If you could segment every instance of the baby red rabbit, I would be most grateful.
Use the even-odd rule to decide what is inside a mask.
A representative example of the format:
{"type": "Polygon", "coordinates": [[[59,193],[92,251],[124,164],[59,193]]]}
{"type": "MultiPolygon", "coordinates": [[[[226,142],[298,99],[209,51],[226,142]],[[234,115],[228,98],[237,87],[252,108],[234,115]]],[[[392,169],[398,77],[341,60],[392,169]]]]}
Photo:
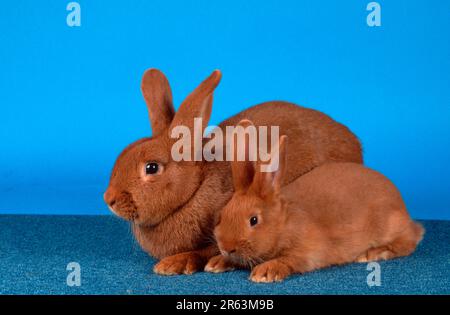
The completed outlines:
{"type": "MultiPolygon", "coordinates": [[[[237,267],[252,268],[250,279],[255,282],[267,282],[280,281],[294,273],[303,273],[328,266],[356,262],[364,262],[405,256],[412,253],[422,238],[424,231],[421,225],[411,220],[401,196],[395,186],[382,174],[356,163],[331,163],[320,166],[282,188],[281,183],[287,168],[286,136],[281,136],[279,144],[279,166],[276,171],[264,174],[254,162],[232,162],[232,170],[235,192],[231,199],[221,212],[214,232],[221,254],[211,258],[204,270],[211,272],[223,272],[237,267]]],[[[248,156],[248,144],[245,148],[248,156]]]]}
{"type": "MultiPolygon", "coordinates": [[[[177,139],[171,138],[171,133],[176,127],[183,126],[188,127],[194,138],[194,118],[201,118],[205,129],[208,123],[212,108],[213,93],[220,81],[222,75],[216,70],[192,92],[182,103],[175,113],[170,86],[165,76],[158,70],[152,69],[145,72],[142,82],[142,91],[147,105],[153,133],[151,138],[145,138],[137,141],[125,148],[118,158],[113,169],[108,189],[104,195],[105,201],[113,212],[131,222],[134,234],[143,249],[155,257],[162,259],[154,268],[154,272],[167,275],[184,273],[188,274],[203,269],[209,258],[219,253],[216,245],[211,243],[215,215],[231,197],[233,190],[231,176],[230,163],[226,161],[177,161],[172,158],[171,151],[177,139]]],[[[292,153],[287,156],[290,166],[284,177],[286,184],[317,166],[330,161],[350,161],[362,164],[361,146],[355,135],[346,127],[320,112],[284,102],[268,102],[250,108],[223,122],[219,127],[223,130],[228,126],[234,126],[245,117],[253,120],[257,126],[279,126],[279,133],[290,136],[292,153]]]]}

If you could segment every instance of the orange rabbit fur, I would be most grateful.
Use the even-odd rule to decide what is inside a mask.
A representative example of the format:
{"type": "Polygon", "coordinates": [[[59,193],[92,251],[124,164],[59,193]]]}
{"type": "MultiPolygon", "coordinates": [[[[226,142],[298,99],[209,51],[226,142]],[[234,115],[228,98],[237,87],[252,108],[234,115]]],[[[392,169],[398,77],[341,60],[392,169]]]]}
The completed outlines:
{"type": "MultiPolygon", "coordinates": [[[[170,150],[176,140],[169,136],[174,127],[183,125],[193,130],[194,118],[202,118],[205,128],[209,120],[212,108],[213,92],[221,80],[221,72],[215,71],[186,98],[175,114],[170,86],[165,76],[158,70],[152,69],[145,72],[142,82],[142,91],[147,104],[153,132],[152,137],[139,140],[127,147],[118,157],[112,172],[109,186],[104,195],[105,201],[113,212],[131,222],[134,234],[143,249],[156,258],[162,259],[154,268],[155,272],[166,275],[183,273],[188,274],[203,269],[208,259],[219,252],[212,240],[215,214],[231,199],[233,191],[230,162],[220,161],[173,161],[170,150]]],[[[223,122],[219,127],[234,126],[243,118],[249,118],[258,126],[279,126],[280,133],[288,135],[291,140],[292,153],[287,156],[290,167],[284,177],[286,184],[317,166],[330,161],[346,161],[362,163],[361,145],[355,135],[346,127],[320,112],[284,102],[267,102],[250,108],[223,122]]]]}
{"type": "MultiPolygon", "coordinates": [[[[303,273],[328,266],[356,262],[364,262],[405,256],[412,253],[422,238],[424,231],[421,225],[412,221],[397,188],[383,175],[360,164],[352,163],[329,163],[318,167],[285,186],[281,185],[285,175],[290,166],[287,160],[287,136],[281,136],[279,146],[279,169],[271,173],[264,173],[252,162],[232,162],[232,167],[235,192],[232,198],[220,213],[215,231],[215,236],[222,254],[211,258],[204,270],[212,272],[223,272],[237,267],[252,268],[250,279],[256,282],[267,282],[280,281],[294,273],[303,273]]],[[[242,121],[244,125],[252,122],[242,121]]]]}

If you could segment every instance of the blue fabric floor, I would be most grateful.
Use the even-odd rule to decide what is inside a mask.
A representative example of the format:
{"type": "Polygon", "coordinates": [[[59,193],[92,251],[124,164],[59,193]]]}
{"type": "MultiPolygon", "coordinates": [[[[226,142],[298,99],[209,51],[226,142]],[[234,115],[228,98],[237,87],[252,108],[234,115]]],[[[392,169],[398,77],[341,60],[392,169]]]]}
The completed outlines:
{"type": "Polygon", "coordinates": [[[168,277],[156,275],[151,270],[156,261],[144,253],[134,241],[127,223],[113,216],[46,216],[2,215],[0,219],[0,294],[7,294],[450,294],[450,221],[422,221],[427,231],[424,239],[418,249],[412,256],[381,263],[381,286],[368,287],[366,279],[370,271],[366,270],[367,264],[354,264],[326,269],[303,275],[294,276],[281,283],[271,284],[255,284],[247,280],[248,271],[237,271],[221,274],[198,273],[191,276],[174,276],[168,277]],[[66,279],[69,272],[66,268],[69,262],[78,262],[81,267],[81,285],[71,287],[66,284],[66,279]]]}

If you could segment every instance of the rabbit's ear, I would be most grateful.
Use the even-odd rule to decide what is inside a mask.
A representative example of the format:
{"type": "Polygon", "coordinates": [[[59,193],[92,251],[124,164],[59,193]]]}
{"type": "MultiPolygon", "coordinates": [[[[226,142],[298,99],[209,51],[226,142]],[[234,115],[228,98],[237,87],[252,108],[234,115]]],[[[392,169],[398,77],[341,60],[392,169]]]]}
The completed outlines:
{"type": "Polygon", "coordinates": [[[252,185],[252,189],[258,192],[260,196],[264,198],[267,197],[277,195],[279,194],[286,169],[287,159],[287,136],[284,135],[280,137],[278,146],[271,150],[271,155],[269,164],[265,165],[259,164],[256,170],[256,173],[252,185]]]}
{"type": "Polygon", "coordinates": [[[233,155],[233,159],[231,163],[233,183],[235,191],[247,190],[252,183],[255,173],[257,153],[257,147],[256,128],[250,120],[241,120],[231,136],[233,137],[232,141],[233,145],[232,149],[233,155]],[[254,131],[252,136],[251,137],[252,131],[254,131]]]}
{"type": "Polygon", "coordinates": [[[173,119],[175,113],[172,100],[172,94],[168,80],[162,72],[156,69],[149,69],[144,74],[141,85],[141,89],[147,106],[152,129],[152,137],[157,136],[167,129],[173,119]]]}
{"type": "Polygon", "coordinates": [[[199,85],[181,104],[172,122],[169,130],[171,130],[175,127],[180,126],[184,126],[188,127],[193,138],[194,134],[194,118],[201,118],[202,127],[201,134],[203,134],[204,130],[207,126],[211,115],[213,96],[213,92],[219,83],[221,78],[221,74],[219,70],[215,70],[212,74],[199,85]]]}

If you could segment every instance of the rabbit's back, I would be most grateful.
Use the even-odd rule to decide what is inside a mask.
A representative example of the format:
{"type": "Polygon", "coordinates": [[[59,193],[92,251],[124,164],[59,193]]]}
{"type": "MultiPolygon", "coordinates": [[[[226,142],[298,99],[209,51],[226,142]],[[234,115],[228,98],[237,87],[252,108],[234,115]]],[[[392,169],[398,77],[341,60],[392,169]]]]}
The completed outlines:
{"type": "Polygon", "coordinates": [[[326,226],[334,226],[338,221],[342,227],[348,223],[359,229],[363,226],[354,222],[361,220],[372,226],[378,222],[385,222],[385,217],[394,213],[401,213],[407,215],[406,208],[400,193],[393,183],[382,174],[357,163],[328,163],[316,168],[298,179],[286,187],[284,193],[287,199],[292,201],[299,208],[308,213],[310,217],[326,226]]]}
{"type": "Polygon", "coordinates": [[[348,250],[376,246],[392,241],[397,235],[406,229],[415,229],[414,224],[409,215],[400,193],[393,183],[383,175],[362,165],[354,163],[329,163],[316,168],[293,182],[284,189],[284,196],[290,203],[290,211],[300,213],[294,216],[299,221],[307,219],[319,233],[321,237],[328,239],[332,243],[348,246],[348,250]]]}
{"type": "Polygon", "coordinates": [[[260,104],[249,108],[226,120],[220,124],[221,129],[227,126],[235,126],[243,119],[251,120],[256,126],[268,126],[268,137],[270,137],[270,126],[279,126],[279,135],[287,135],[289,138],[288,163],[289,167],[284,178],[284,183],[289,183],[296,178],[314,168],[327,162],[347,162],[362,163],[363,161],[361,145],[357,137],[345,126],[337,122],[327,115],[321,112],[286,102],[278,101],[273,101],[260,104]]]}
{"type": "Polygon", "coordinates": [[[294,251],[303,252],[308,247],[314,254],[317,268],[335,264],[341,264],[354,261],[363,262],[371,260],[388,259],[411,254],[422,238],[424,231],[421,225],[413,221],[410,217],[400,193],[393,183],[383,175],[362,165],[354,163],[330,163],[321,166],[304,175],[285,187],[283,191],[283,196],[287,203],[290,219],[286,230],[288,234],[294,235],[296,247],[294,251]]]}

